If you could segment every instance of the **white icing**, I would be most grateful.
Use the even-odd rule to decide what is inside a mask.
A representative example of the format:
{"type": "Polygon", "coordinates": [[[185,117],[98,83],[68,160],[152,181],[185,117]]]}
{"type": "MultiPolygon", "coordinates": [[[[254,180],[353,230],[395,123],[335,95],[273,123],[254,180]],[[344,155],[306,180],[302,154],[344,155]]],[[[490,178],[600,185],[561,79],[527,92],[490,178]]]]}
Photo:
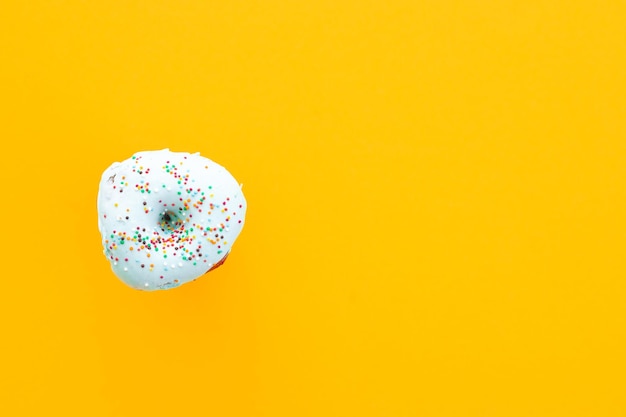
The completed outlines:
{"type": "Polygon", "coordinates": [[[103,174],[100,182],[97,205],[98,209],[98,224],[102,239],[105,255],[110,262],[113,271],[123,282],[136,289],[147,290],[166,289],[178,286],[202,276],[229,253],[244,224],[246,203],[239,184],[225,168],[198,154],[172,152],[165,150],[139,152],[126,161],[113,163],[103,174]]]}

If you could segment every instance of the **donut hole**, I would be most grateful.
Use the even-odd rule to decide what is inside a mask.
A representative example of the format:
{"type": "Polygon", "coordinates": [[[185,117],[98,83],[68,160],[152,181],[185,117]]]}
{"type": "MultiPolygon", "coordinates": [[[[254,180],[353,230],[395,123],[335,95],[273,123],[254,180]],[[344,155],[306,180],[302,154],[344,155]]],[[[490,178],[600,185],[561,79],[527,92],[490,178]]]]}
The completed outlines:
{"type": "Polygon", "coordinates": [[[171,211],[166,211],[160,214],[159,221],[159,226],[165,234],[170,234],[179,229],[183,226],[183,221],[175,212],[171,211]]]}

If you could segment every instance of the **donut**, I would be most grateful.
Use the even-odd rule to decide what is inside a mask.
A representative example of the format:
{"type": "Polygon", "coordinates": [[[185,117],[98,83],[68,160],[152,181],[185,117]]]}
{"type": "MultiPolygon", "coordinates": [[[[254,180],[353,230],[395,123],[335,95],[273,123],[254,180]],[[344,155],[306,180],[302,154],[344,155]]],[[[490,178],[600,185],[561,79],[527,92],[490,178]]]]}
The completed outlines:
{"type": "Polygon", "coordinates": [[[149,291],[170,289],[192,281],[223,264],[243,227],[247,205],[240,185],[224,167],[196,153],[173,152],[164,150],[138,152],[124,162],[115,162],[102,173],[97,199],[98,225],[105,254],[115,275],[123,282],[132,288],[149,291]]]}

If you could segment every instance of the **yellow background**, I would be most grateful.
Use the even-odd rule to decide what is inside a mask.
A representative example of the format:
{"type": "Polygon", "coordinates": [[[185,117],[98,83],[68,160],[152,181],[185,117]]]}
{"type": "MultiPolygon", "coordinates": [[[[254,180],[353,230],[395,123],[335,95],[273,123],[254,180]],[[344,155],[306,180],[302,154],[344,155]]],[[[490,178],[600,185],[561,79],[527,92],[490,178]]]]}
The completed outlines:
{"type": "Polygon", "coordinates": [[[3,1],[0,7],[2,186],[0,415],[164,416],[626,416],[626,74],[626,6],[620,1],[111,1],[101,1],[3,1]],[[134,151],[164,148],[201,153],[226,166],[243,185],[249,204],[247,224],[225,266],[196,282],[174,290],[146,294],[127,288],[114,277],[101,250],[95,203],[100,174],[110,163],[128,158],[134,151]]]}

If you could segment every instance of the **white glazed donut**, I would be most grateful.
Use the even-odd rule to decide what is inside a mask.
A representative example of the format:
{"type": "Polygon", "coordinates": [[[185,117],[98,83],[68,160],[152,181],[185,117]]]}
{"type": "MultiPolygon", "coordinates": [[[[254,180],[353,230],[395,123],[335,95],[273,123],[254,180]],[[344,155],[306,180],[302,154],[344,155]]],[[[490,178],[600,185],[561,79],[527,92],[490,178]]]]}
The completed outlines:
{"type": "Polygon", "coordinates": [[[246,209],[246,202],[239,184],[225,168],[198,154],[172,152],[166,150],[139,152],[126,161],[113,163],[103,174],[100,183],[97,203],[98,211],[98,224],[106,256],[115,274],[126,284],[137,289],[146,290],[169,289],[194,280],[220,265],[224,261],[243,226],[246,209]]]}

